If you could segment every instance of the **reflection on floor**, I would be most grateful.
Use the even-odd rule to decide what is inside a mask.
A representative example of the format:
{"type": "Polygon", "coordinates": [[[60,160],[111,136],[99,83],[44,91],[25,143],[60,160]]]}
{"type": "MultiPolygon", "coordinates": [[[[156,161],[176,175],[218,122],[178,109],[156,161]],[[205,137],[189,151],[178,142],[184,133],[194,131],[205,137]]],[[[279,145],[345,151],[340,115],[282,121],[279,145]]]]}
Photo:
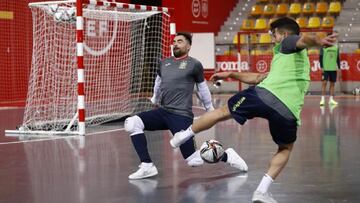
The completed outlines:
{"type": "MultiPolygon", "coordinates": [[[[170,135],[169,131],[147,132],[148,143],[151,155],[160,172],[157,177],[143,180],[129,181],[127,176],[137,168],[139,162],[128,136],[122,129],[122,123],[115,123],[110,126],[102,127],[107,131],[100,133],[98,129],[94,129],[85,137],[74,137],[36,141],[20,141],[16,138],[3,136],[4,129],[14,129],[21,121],[22,109],[2,109],[0,113],[1,124],[0,149],[0,202],[68,203],[77,202],[95,203],[120,202],[124,203],[147,202],[165,203],[172,202],[191,203],[250,202],[251,197],[268,165],[268,161],[276,149],[271,139],[266,121],[262,119],[254,119],[241,126],[232,120],[221,123],[196,137],[198,145],[208,139],[216,139],[239,152],[249,165],[248,174],[240,173],[224,163],[204,165],[196,168],[187,167],[178,150],[173,150],[169,144],[170,135]]],[[[294,151],[286,169],[269,189],[273,196],[279,203],[318,203],[339,202],[356,203],[360,202],[360,98],[338,98],[339,104],[336,108],[319,107],[319,97],[307,97],[302,115],[302,125],[299,129],[298,136],[294,151]]],[[[227,96],[215,96],[215,104],[220,105],[225,104],[227,96]]],[[[195,108],[197,116],[203,112],[195,108]]]]}

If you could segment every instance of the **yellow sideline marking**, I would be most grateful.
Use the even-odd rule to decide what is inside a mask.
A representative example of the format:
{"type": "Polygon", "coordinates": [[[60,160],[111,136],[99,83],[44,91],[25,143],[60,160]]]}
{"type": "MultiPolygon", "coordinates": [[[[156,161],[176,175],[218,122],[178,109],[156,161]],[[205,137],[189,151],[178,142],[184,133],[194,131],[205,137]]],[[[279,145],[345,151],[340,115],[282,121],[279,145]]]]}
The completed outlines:
{"type": "Polygon", "coordinates": [[[9,20],[13,20],[14,16],[14,12],[10,11],[0,11],[0,19],[9,20]]]}

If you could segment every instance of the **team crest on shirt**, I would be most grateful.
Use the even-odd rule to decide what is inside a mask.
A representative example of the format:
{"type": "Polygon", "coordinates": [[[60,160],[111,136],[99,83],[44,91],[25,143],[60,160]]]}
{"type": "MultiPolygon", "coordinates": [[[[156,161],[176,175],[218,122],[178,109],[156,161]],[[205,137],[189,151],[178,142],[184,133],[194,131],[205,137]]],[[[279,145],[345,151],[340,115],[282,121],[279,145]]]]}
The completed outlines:
{"type": "Polygon", "coordinates": [[[179,69],[186,69],[187,63],[187,61],[182,61],[179,66],[179,69]]]}

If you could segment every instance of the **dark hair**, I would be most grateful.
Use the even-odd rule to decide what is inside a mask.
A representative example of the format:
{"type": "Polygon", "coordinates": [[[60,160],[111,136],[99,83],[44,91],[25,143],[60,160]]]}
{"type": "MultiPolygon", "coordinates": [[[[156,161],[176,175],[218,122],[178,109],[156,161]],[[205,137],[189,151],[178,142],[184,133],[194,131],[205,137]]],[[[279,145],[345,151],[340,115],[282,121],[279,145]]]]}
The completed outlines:
{"type": "Polygon", "coordinates": [[[179,32],[175,35],[178,36],[184,36],[187,41],[188,41],[191,46],[192,44],[192,34],[188,32],[179,32]]]}
{"type": "Polygon", "coordinates": [[[291,18],[287,17],[281,17],[274,21],[270,24],[270,29],[273,33],[275,29],[275,28],[280,29],[284,29],[288,31],[292,32],[292,34],[300,35],[300,28],[297,22],[291,18]]]}

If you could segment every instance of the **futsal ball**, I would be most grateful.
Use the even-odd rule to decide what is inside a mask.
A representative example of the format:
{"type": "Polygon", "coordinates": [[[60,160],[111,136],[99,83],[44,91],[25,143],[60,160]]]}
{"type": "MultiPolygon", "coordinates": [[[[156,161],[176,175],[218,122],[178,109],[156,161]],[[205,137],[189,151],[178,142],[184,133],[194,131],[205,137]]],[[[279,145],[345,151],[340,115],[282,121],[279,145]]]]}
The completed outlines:
{"type": "Polygon", "coordinates": [[[54,20],[57,22],[67,22],[71,23],[76,22],[76,13],[75,8],[60,7],[58,8],[57,8],[55,13],[54,14],[54,20]]]}
{"type": "Polygon", "coordinates": [[[208,163],[216,163],[220,161],[224,154],[224,150],[222,144],[219,142],[215,140],[208,140],[203,143],[200,148],[200,155],[203,160],[208,163]]]}

